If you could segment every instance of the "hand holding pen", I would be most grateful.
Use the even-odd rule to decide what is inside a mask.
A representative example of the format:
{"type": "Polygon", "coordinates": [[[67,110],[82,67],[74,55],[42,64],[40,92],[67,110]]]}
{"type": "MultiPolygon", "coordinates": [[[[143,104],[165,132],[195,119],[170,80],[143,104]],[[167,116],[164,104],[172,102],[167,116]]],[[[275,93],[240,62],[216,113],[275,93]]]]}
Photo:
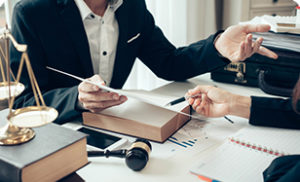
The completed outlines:
{"type": "Polygon", "coordinates": [[[194,98],[192,97],[188,99],[189,104],[191,105],[196,112],[207,117],[223,117],[230,122],[233,123],[226,115],[230,114],[230,110],[233,97],[233,94],[221,89],[214,86],[204,86],[200,85],[189,91],[186,95],[186,96],[190,96],[200,94],[202,95],[194,98]]]}
{"type": "Polygon", "coordinates": [[[197,86],[197,87],[189,91],[185,96],[185,97],[180,98],[169,103],[168,105],[174,105],[186,100],[188,101],[188,102],[193,108],[196,112],[204,116],[209,117],[223,117],[230,122],[233,123],[233,121],[229,119],[226,115],[229,114],[229,110],[231,101],[231,97],[230,93],[221,89],[217,88],[213,86],[197,86]]]}

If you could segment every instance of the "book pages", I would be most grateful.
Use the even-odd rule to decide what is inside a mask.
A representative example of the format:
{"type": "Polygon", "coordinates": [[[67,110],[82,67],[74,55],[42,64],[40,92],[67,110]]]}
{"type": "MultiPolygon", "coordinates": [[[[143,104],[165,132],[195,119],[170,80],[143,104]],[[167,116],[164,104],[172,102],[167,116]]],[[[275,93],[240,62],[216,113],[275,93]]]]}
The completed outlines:
{"type": "Polygon", "coordinates": [[[187,102],[183,102],[169,107],[170,110],[162,110],[161,106],[162,107],[171,100],[177,99],[177,98],[164,96],[145,91],[135,91],[137,90],[130,91],[129,90],[125,91],[126,96],[127,95],[133,94],[137,97],[141,98],[146,102],[141,102],[141,99],[136,99],[128,96],[128,100],[124,103],[120,105],[109,108],[102,111],[101,114],[113,116],[126,119],[140,122],[146,124],[150,124],[154,126],[161,127],[165,125],[165,121],[171,120],[177,113],[173,112],[173,110],[179,112],[184,108],[188,106],[187,102]],[[148,104],[152,102],[155,104],[148,104]]]}

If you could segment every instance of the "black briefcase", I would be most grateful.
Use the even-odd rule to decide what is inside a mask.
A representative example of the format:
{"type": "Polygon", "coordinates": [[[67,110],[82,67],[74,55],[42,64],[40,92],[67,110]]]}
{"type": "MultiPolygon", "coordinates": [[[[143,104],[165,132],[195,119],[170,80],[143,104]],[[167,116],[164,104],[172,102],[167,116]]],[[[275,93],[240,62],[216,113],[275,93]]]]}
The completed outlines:
{"type": "Polygon", "coordinates": [[[260,55],[256,54],[249,58],[244,62],[232,63],[211,73],[211,79],[221,82],[238,84],[248,86],[258,87],[266,93],[281,96],[292,96],[292,91],[299,77],[300,69],[300,53],[292,51],[288,51],[279,49],[271,49],[279,55],[278,59],[274,60],[260,55]]]}

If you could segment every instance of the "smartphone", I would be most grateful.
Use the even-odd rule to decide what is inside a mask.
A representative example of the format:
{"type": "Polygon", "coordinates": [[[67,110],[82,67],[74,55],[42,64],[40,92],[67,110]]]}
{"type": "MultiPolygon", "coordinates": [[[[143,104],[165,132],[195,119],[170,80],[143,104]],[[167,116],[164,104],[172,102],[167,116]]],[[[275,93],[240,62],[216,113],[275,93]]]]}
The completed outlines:
{"type": "Polygon", "coordinates": [[[77,130],[84,133],[88,135],[87,138],[87,149],[88,151],[95,150],[114,150],[119,149],[119,148],[127,143],[127,139],[123,138],[122,138],[105,133],[101,132],[98,130],[90,128],[84,127],[82,127],[78,129],[77,130]]]}

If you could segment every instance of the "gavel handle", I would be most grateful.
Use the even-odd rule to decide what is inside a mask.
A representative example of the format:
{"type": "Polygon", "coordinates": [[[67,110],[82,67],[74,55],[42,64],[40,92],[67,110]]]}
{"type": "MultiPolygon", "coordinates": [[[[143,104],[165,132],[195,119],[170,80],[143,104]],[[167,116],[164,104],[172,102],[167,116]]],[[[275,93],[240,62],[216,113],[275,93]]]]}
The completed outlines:
{"type": "Polygon", "coordinates": [[[127,150],[123,149],[124,150],[109,151],[110,150],[100,151],[88,151],[88,157],[98,157],[105,156],[107,158],[111,156],[115,157],[124,158],[127,152],[127,150]]]}

